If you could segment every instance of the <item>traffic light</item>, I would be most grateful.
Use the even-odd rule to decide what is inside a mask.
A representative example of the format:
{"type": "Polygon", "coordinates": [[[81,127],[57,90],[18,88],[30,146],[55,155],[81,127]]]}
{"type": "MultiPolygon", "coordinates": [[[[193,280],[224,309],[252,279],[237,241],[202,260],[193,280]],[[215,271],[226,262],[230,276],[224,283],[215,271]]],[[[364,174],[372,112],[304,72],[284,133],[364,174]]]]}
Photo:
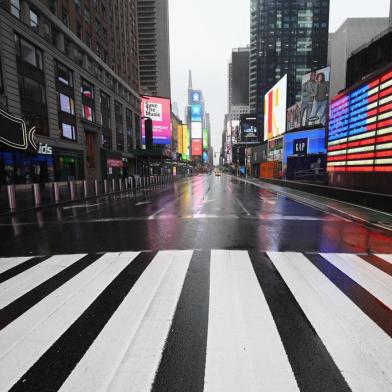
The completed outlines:
{"type": "Polygon", "coordinates": [[[153,127],[151,118],[146,118],[145,121],[145,135],[146,149],[152,149],[153,143],[153,127]]]}

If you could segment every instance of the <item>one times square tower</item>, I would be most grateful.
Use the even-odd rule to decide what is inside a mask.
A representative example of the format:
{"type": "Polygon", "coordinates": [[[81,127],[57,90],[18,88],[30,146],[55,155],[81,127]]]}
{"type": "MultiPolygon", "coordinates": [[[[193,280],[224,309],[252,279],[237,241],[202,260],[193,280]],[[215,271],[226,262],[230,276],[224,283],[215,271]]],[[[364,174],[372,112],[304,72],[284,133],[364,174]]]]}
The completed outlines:
{"type": "MultiPolygon", "coordinates": [[[[329,14],[329,0],[251,0],[251,43],[250,66],[250,109],[258,114],[259,123],[262,128],[262,121],[264,101],[264,96],[277,81],[286,74],[288,75],[288,106],[294,104],[301,94],[301,84],[302,76],[312,70],[323,68],[327,65],[329,14]]],[[[259,132],[261,139],[264,132],[259,132]]]]}

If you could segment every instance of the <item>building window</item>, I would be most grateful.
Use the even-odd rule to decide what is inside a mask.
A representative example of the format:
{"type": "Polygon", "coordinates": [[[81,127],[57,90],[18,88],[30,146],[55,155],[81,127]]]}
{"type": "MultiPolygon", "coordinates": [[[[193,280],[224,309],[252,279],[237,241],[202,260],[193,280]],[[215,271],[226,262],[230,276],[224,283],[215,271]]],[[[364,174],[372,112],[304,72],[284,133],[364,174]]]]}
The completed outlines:
{"type": "Polygon", "coordinates": [[[68,26],[68,12],[66,8],[62,7],[62,16],[61,14],[63,24],[67,26],[68,26]]]}
{"type": "Polygon", "coordinates": [[[123,134],[123,115],[122,111],[123,109],[121,104],[116,101],[115,102],[115,114],[117,142],[117,150],[123,151],[124,147],[123,134]]]}
{"type": "Polygon", "coordinates": [[[46,104],[45,87],[38,82],[25,76],[20,75],[18,76],[19,82],[19,86],[20,94],[22,99],[27,99],[27,100],[39,103],[46,104]]]}
{"type": "Polygon", "coordinates": [[[62,93],[60,93],[58,92],[59,105],[60,111],[73,115],[75,114],[74,100],[70,97],[62,93]]]}
{"type": "Polygon", "coordinates": [[[20,19],[21,10],[20,7],[20,1],[18,0],[11,0],[11,14],[20,19]]]}
{"type": "Polygon", "coordinates": [[[39,19],[39,15],[34,11],[31,8],[30,10],[30,26],[33,28],[38,28],[39,19]]]}
{"type": "Polygon", "coordinates": [[[58,81],[65,85],[72,88],[73,84],[72,71],[71,71],[66,67],[60,63],[56,62],[57,68],[57,81],[58,81]]]}
{"type": "Polygon", "coordinates": [[[94,111],[92,107],[88,105],[84,104],[82,105],[83,109],[83,118],[89,121],[94,121],[94,111]]]}
{"type": "Polygon", "coordinates": [[[56,9],[56,4],[57,0],[49,0],[49,8],[51,12],[55,15],[57,14],[56,9]]]}
{"type": "Polygon", "coordinates": [[[76,141],[76,129],[73,125],[62,122],[61,124],[60,122],[60,128],[62,137],[69,140],[76,141]]]}
{"type": "Polygon", "coordinates": [[[102,123],[102,127],[106,129],[110,129],[111,127],[111,121],[110,102],[110,98],[107,94],[101,93],[101,103],[102,123]]]}
{"type": "Polygon", "coordinates": [[[89,99],[94,99],[93,89],[93,85],[86,81],[87,80],[82,79],[81,82],[81,91],[82,97],[85,97],[89,99]]]}
{"type": "Polygon", "coordinates": [[[15,40],[17,56],[19,57],[24,61],[37,68],[41,70],[43,69],[43,62],[42,51],[34,46],[24,39],[17,35],[15,35],[15,40]]]}

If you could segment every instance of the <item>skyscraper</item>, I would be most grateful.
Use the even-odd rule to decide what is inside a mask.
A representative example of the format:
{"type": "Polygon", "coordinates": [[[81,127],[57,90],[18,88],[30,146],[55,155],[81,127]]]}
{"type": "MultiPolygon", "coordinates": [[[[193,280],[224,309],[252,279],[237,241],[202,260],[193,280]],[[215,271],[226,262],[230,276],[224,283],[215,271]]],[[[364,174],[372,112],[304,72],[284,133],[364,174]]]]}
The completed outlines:
{"type": "Polygon", "coordinates": [[[140,81],[140,89],[142,94],[170,98],[171,94],[170,81],[170,58],[169,35],[169,11],[168,0],[137,0],[138,27],[139,47],[140,81]]]}
{"type": "Polygon", "coordinates": [[[313,69],[319,69],[327,65],[329,12],[329,0],[315,0],[311,1],[299,0],[251,0],[251,44],[250,67],[250,91],[251,109],[256,108],[259,121],[259,137],[262,138],[262,122],[264,95],[276,82],[286,74],[288,75],[288,105],[293,105],[300,96],[302,76],[313,69]]]}

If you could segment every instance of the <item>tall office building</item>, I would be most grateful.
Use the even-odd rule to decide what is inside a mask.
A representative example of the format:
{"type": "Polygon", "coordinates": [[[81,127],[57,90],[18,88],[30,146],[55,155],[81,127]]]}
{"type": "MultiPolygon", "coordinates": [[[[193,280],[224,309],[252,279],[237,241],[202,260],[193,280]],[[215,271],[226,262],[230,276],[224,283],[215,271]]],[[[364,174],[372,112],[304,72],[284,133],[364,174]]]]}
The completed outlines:
{"type": "Polygon", "coordinates": [[[240,120],[240,114],[249,113],[249,58],[250,50],[249,46],[244,48],[236,48],[232,50],[231,59],[229,64],[228,81],[229,92],[228,93],[228,109],[230,120],[240,120]]]}
{"type": "Polygon", "coordinates": [[[257,110],[259,126],[259,136],[262,140],[262,121],[264,102],[264,96],[273,85],[286,74],[288,75],[288,105],[294,104],[300,97],[302,76],[313,69],[319,69],[327,65],[329,13],[329,0],[315,0],[311,1],[299,0],[251,0],[251,44],[250,67],[250,91],[251,107],[257,110]]]}
{"type": "MultiPolygon", "coordinates": [[[[78,180],[86,178],[98,178],[117,177],[134,171],[135,157],[133,152],[141,145],[140,124],[140,110],[136,0],[110,2],[106,1],[94,2],[83,0],[4,0],[0,4],[0,106],[8,114],[24,120],[28,129],[35,127],[38,150],[36,154],[26,154],[24,149],[14,143],[0,143],[0,184],[78,180]]],[[[0,129],[0,136],[8,130],[0,129]]]]}
{"type": "Polygon", "coordinates": [[[330,45],[330,64],[331,68],[330,99],[339,93],[338,92],[346,87],[346,77],[347,61],[352,52],[368,42],[389,27],[389,21],[386,16],[385,18],[349,18],[340,26],[336,32],[331,34],[330,45]]]}
{"type": "Polygon", "coordinates": [[[170,58],[169,35],[169,11],[168,0],[137,0],[138,28],[139,44],[140,84],[140,89],[142,94],[170,98],[171,94],[170,79],[170,58]]]}

